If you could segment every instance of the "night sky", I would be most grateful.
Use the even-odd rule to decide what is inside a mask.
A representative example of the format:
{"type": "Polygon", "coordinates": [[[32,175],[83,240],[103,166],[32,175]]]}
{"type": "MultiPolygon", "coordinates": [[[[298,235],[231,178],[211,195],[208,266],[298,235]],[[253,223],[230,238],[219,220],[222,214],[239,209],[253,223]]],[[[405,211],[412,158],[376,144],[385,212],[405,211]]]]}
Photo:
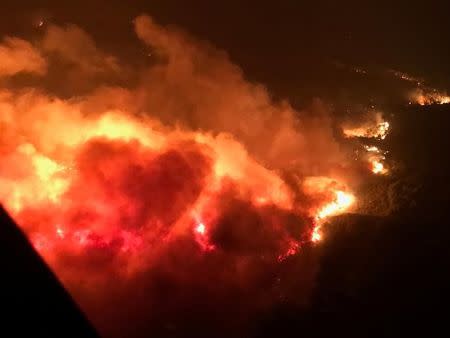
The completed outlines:
{"type": "Polygon", "coordinates": [[[450,56],[450,50],[446,38],[450,29],[444,1],[419,2],[413,1],[402,1],[384,5],[378,2],[354,1],[206,1],[202,0],[188,1],[161,0],[147,1],[84,1],[18,1],[2,4],[2,11],[7,13],[0,22],[0,33],[28,36],[37,33],[33,24],[39,17],[55,23],[74,23],[88,31],[103,48],[128,59],[139,58],[139,53],[146,55],[134,37],[131,27],[131,19],[144,12],[149,13],[160,23],[176,25],[228,52],[234,62],[242,67],[247,77],[265,83],[281,96],[288,96],[293,100],[315,96],[332,96],[345,95],[356,86],[373,86],[374,90],[384,86],[354,78],[335,65],[340,64],[372,69],[375,73],[388,69],[394,69],[427,79],[434,86],[444,89],[449,86],[450,67],[447,61],[450,56]]]}

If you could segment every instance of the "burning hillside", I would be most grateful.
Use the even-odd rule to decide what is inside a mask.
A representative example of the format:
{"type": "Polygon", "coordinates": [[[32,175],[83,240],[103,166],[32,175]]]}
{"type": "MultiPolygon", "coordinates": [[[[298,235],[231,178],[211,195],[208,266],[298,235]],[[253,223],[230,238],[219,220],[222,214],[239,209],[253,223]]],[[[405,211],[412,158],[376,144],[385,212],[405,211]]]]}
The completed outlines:
{"type": "MultiPolygon", "coordinates": [[[[164,326],[181,325],[175,316],[196,309],[207,317],[193,318],[188,315],[180,321],[209,321],[223,313],[235,311],[238,304],[243,317],[226,324],[232,326],[295,291],[307,297],[315,273],[314,260],[308,253],[313,245],[326,237],[326,221],[332,216],[350,211],[358,204],[353,191],[370,170],[377,174],[388,172],[382,163],[384,156],[380,149],[366,146],[367,156],[355,163],[352,151],[334,137],[333,128],[336,122],[321,104],[307,113],[297,112],[286,102],[273,102],[264,86],[247,82],[238,67],[232,64],[224,53],[177,30],[159,26],[146,15],[134,20],[136,34],[156,55],[146,69],[131,70],[120,61],[97,48],[89,35],[76,26],[50,26],[40,41],[32,43],[16,38],[6,38],[0,48],[0,77],[5,79],[0,90],[0,188],[0,199],[22,227],[36,248],[54,270],[102,332],[113,335],[123,329],[130,338],[164,326]],[[97,88],[85,95],[62,98],[38,85],[51,75],[52,62],[57,62],[69,78],[103,79],[125,72],[134,72],[139,81],[135,87],[111,86],[98,80],[97,88]],[[30,88],[9,85],[8,78],[22,72],[35,77],[36,85],[30,88]],[[125,313],[130,315],[129,323],[117,322],[125,313]],[[297,258],[296,270],[289,266],[291,257],[297,258]],[[288,276],[286,284],[279,283],[279,275],[288,276]]],[[[349,137],[384,138],[390,126],[378,113],[375,118],[348,129],[344,124],[344,134],[349,137]]],[[[74,80],[73,87],[84,82],[74,80]]]]}

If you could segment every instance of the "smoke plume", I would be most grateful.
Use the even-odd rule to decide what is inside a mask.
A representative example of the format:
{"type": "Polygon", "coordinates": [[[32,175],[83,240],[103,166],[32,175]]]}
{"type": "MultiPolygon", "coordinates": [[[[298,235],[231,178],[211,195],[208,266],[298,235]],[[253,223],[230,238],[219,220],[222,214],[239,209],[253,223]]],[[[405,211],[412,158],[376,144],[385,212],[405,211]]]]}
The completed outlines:
{"type": "Polygon", "coordinates": [[[47,65],[45,60],[39,50],[38,50],[30,43],[22,39],[13,37],[6,37],[0,45],[0,77],[11,76],[20,73],[32,73],[38,75],[43,75],[46,73],[47,65]]]}
{"type": "Polygon", "coordinates": [[[317,268],[314,248],[328,217],[347,211],[354,202],[352,190],[359,181],[353,178],[366,164],[354,160],[350,149],[336,137],[336,122],[323,104],[317,103],[307,112],[297,112],[287,101],[275,102],[263,85],[247,81],[241,69],[230,61],[226,53],[177,29],[159,26],[149,16],[143,15],[134,20],[135,35],[153,52],[147,68],[133,70],[139,80],[128,86],[113,86],[107,79],[122,72],[125,62],[101,50],[87,33],[75,26],[49,26],[41,40],[33,43],[8,37],[0,47],[0,76],[12,76],[22,71],[41,76],[33,87],[0,88],[0,199],[21,225],[39,252],[48,262],[104,337],[186,336],[186,332],[195,332],[199,336],[228,336],[237,330],[250,327],[254,318],[285,299],[301,305],[307,302],[317,268]],[[87,74],[96,87],[85,95],[62,98],[38,85],[45,79],[68,74],[73,86],[87,74]],[[47,64],[63,64],[54,75],[51,65],[46,78],[47,64]]]}

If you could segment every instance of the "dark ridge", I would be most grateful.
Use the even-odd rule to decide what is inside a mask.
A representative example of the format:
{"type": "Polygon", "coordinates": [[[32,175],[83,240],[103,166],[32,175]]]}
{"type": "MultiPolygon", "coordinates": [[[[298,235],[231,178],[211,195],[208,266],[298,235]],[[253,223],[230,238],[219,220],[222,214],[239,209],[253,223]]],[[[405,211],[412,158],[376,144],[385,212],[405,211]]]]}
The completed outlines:
{"type": "Polygon", "coordinates": [[[334,220],[327,232],[327,241],[323,242],[320,270],[317,278],[315,290],[308,308],[301,308],[288,303],[282,304],[268,315],[259,328],[258,338],[273,337],[286,337],[295,331],[299,336],[312,337],[385,337],[398,336],[402,337],[425,333],[434,336],[431,332],[447,331],[445,318],[448,301],[448,274],[445,270],[449,259],[448,241],[449,229],[413,214],[409,216],[379,217],[355,215],[346,215],[334,220]]]}
{"type": "Polygon", "coordinates": [[[391,130],[386,139],[387,146],[390,152],[390,157],[402,162],[406,172],[410,172],[421,175],[427,175],[427,178],[436,177],[444,178],[449,176],[450,164],[450,158],[448,155],[448,150],[450,146],[450,104],[437,104],[426,106],[412,105],[405,107],[398,107],[392,110],[393,114],[389,118],[391,125],[391,130]]]}
{"type": "Polygon", "coordinates": [[[0,205],[0,265],[2,269],[0,281],[0,305],[3,309],[0,319],[1,337],[87,338],[99,337],[73,300],[46,264],[33,248],[23,233],[0,205]]]}

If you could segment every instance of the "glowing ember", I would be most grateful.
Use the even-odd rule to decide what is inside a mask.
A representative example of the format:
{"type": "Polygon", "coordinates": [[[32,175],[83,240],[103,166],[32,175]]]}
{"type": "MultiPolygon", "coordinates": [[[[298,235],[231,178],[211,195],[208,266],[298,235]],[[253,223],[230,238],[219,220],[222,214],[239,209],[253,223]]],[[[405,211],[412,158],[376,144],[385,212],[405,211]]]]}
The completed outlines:
{"type": "Polygon", "coordinates": [[[204,252],[208,252],[213,250],[215,249],[215,245],[211,243],[209,238],[207,234],[207,229],[204,223],[200,222],[194,227],[195,238],[197,243],[204,252]]]}
{"type": "Polygon", "coordinates": [[[200,223],[200,225],[199,223],[195,229],[196,232],[203,235],[205,234],[206,228],[204,224],[202,223],[200,223]]]}
{"type": "Polygon", "coordinates": [[[58,237],[63,238],[64,238],[64,232],[62,228],[58,227],[57,226],[56,232],[58,237]]]}
{"type": "Polygon", "coordinates": [[[320,231],[320,227],[319,225],[315,225],[312,232],[311,237],[311,241],[315,243],[321,241],[322,239],[322,235],[320,231]]]}
{"type": "Polygon", "coordinates": [[[424,81],[423,79],[415,77],[409,74],[402,72],[394,70],[388,70],[388,74],[389,73],[393,75],[399,79],[413,83],[417,85],[417,86],[421,86],[424,81]]]}
{"type": "Polygon", "coordinates": [[[278,261],[281,262],[283,261],[287,258],[291,256],[293,256],[297,254],[300,248],[300,247],[299,243],[293,241],[289,243],[289,247],[287,251],[284,253],[278,256],[278,261]]]}
{"type": "Polygon", "coordinates": [[[378,147],[374,146],[364,146],[365,149],[367,149],[365,150],[369,152],[380,153],[380,151],[378,147]]]}
{"type": "Polygon", "coordinates": [[[383,163],[380,162],[375,160],[375,161],[372,162],[372,172],[375,174],[381,174],[385,172],[386,171],[384,167],[383,163]]]}

